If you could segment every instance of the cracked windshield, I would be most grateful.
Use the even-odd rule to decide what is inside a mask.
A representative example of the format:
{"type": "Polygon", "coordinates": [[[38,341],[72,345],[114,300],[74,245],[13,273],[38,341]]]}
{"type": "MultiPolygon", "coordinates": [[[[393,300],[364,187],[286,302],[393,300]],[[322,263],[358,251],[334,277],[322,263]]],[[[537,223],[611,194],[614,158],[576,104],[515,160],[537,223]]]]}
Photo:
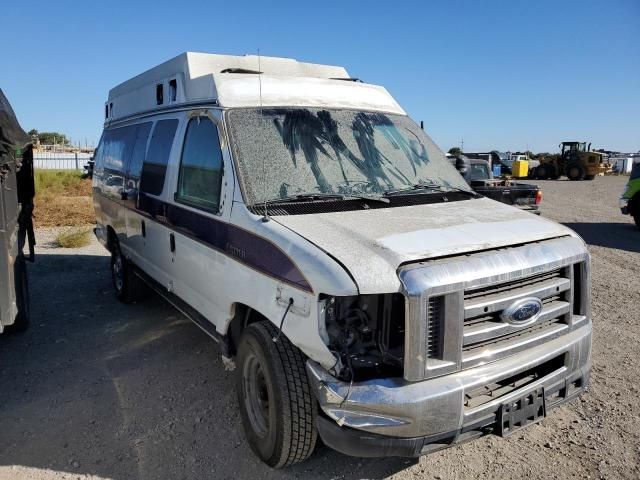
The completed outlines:
{"type": "Polygon", "coordinates": [[[232,142],[247,203],[253,204],[265,201],[275,201],[301,195],[349,195],[378,197],[391,192],[414,191],[416,186],[447,190],[458,189],[469,191],[468,185],[433,142],[415,123],[406,116],[344,110],[267,108],[262,109],[240,109],[229,112],[229,120],[232,142]]]}

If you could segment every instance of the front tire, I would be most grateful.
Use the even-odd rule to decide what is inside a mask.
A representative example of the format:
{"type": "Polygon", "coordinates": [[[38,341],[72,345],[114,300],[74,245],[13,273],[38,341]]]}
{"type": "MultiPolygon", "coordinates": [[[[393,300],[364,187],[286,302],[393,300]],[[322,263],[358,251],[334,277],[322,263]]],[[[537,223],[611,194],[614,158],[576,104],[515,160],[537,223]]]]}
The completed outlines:
{"type": "Polygon", "coordinates": [[[585,173],[584,168],[579,164],[575,163],[568,166],[566,174],[569,180],[576,181],[583,180],[585,177],[585,173]]]}
{"type": "Polygon", "coordinates": [[[549,176],[548,167],[544,164],[540,164],[542,165],[537,166],[535,170],[535,176],[539,179],[543,180],[548,178],[549,176]]]}
{"type": "Polygon", "coordinates": [[[146,288],[142,280],[135,274],[133,266],[122,254],[118,240],[113,240],[111,247],[111,272],[113,285],[118,299],[124,303],[133,303],[143,298],[146,288]]]}
{"type": "Polygon", "coordinates": [[[238,349],[236,386],[242,421],[248,443],[255,454],[264,462],[273,468],[280,468],[304,461],[313,453],[317,437],[314,421],[317,412],[317,406],[312,394],[305,367],[305,357],[285,336],[280,336],[278,342],[274,342],[273,338],[277,333],[277,329],[267,321],[250,324],[243,332],[238,349]]]}

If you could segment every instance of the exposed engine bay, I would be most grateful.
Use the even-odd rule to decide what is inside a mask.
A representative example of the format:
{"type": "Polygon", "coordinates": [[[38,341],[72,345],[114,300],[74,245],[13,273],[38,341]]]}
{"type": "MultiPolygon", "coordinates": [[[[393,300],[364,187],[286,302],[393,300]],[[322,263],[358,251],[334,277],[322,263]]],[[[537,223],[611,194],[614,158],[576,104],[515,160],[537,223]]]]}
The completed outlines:
{"type": "Polygon", "coordinates": [[[336,363],[330,372],[344,381],[360,381],[375,378],[401,377],[403,373],[405,327],[404,298],[400,293],[379,295],[364,295],[344,297],[336,297],[328,296],[323,299],[324,305],[325,331],[321,332],[330,349],[336,357],[336,363]]]}

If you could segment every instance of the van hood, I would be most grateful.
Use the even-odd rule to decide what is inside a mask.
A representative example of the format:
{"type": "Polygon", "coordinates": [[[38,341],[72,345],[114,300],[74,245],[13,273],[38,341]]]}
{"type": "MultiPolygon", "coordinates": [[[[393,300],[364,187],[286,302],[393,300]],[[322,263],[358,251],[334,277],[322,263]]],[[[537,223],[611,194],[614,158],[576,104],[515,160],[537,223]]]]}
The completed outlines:
{"type": "Polygon", "coordinates": [[[536,241],[575,234],[569,229],[559,224],[513,207],[485,198],[453,202],[402,207],[302,215],[272,216],[273,220],[290,229],[322,249],[341,263],[353,277],[361,294],[396,292],[401,288],[397,272],[399,266],[406,263],[536,241]]]}

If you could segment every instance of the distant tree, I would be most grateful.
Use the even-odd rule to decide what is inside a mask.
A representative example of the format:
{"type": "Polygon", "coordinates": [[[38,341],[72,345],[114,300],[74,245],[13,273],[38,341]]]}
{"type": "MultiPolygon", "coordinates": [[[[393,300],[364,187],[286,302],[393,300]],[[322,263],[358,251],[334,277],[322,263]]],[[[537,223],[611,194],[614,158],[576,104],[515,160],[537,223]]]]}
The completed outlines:
{"type": "Polygon", "coordinates": [[[69,143],[69,141],[65,134],[62,134],[58,132],[39,132],[35,129],[33,129],[28,132],[32,136],[37,134],[40,144],[47,145],[57,144],[60,145],[65,145],[69,143]]]}
{"type": "Polygon", "coordinates": [[[453,147],[449,149],[448,153],[455,156],[463,154],[462,150],[458,147],[453,147]]]}

